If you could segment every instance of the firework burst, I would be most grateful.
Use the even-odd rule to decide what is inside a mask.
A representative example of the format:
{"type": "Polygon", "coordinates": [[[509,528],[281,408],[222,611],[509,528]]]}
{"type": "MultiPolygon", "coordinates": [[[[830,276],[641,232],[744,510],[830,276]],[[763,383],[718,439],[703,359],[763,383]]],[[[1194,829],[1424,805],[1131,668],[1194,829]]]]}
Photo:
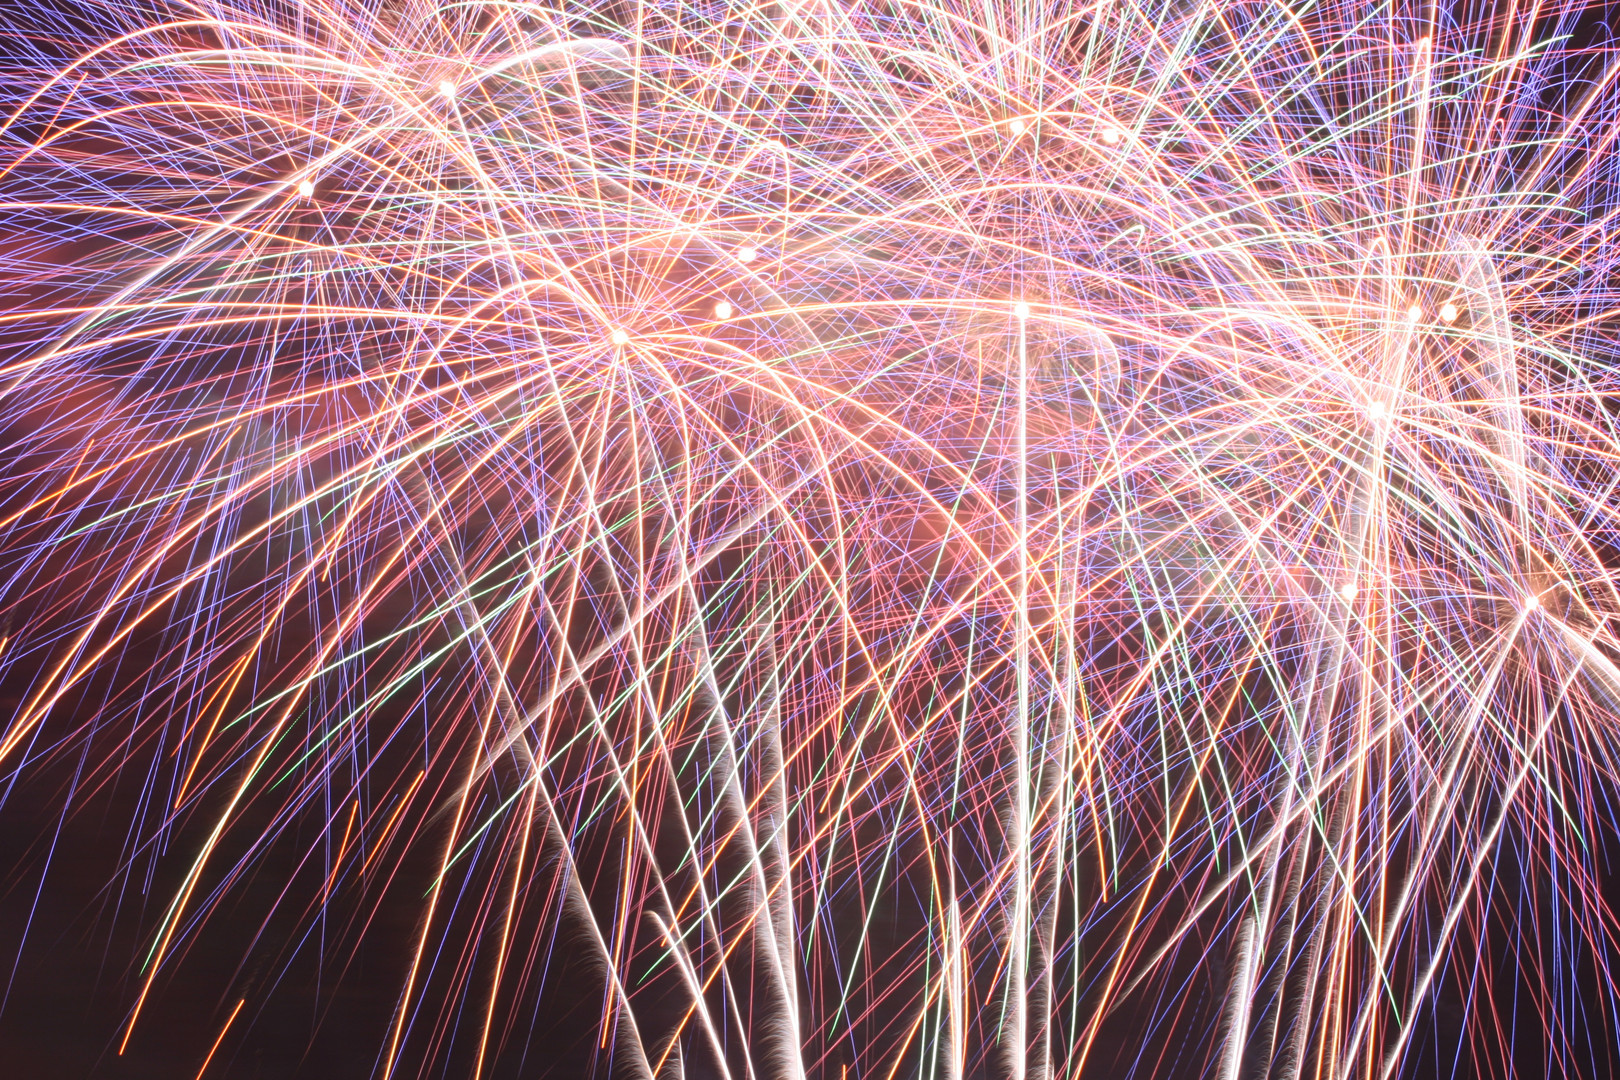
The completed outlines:
{"type": "Polygon", "coordinates": [[[298,962],[341,996],[369,939],[407,927],[362,978],[388,995],[387,1021],[346,1036],[374,1048],[376,1076],[500,1076],[554,1067],[638,1078],[1209,1076],[1384,1080],[1458,1057],[1506,1075],[1524,1058],[1515,1003],[1544,1030],[1549,1070],[1603,1076],[1616,1025],[1602,887],[1617,703],[1615,554],[1614,67],[1570,6],[1449,11],[1404,4],[689,3],[284,5],[240,2],[29,13],[0,128],[1,411],[0,675],[19,692],[0,729],[9,784],[77,762],[50,811],[62,823],[133,783],[108,881],[159,883],[96,926],[139,924],[108,1053],[132,1053],[167,1028],[165,992],[207,940],[243,958],[194,1061],[226,1060],[298,962]]]}

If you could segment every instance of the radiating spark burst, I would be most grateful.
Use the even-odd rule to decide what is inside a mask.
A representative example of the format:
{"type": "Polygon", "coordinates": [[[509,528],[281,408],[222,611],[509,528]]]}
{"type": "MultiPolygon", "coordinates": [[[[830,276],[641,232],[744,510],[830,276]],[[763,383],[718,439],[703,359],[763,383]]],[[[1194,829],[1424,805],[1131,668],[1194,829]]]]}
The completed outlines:
{"type": "MultiPolygon", "coordinates": [[[[119,1053],[163,1021],[165,982],[272,852],[286,869],[272,910],[337,981],[382,912],[409,904],[415,935],[384,978],[397,1006],[375,1040],[378,1076],[486,1076],[516,1068],[532,1042],[586,1047],[602,1076],[1384,1077],[1433,1069],[1417,1051],[1446,987],[1465,1008],[1461,1039],[1482,1070],[1513,1067],[1513,1008],[1542,1016],[1553,1048],[1578,1018],[1613,1043],[1615,1001],[1581,1002],[1573,951],[1607,983],[1611,919],[1599,889],[1616,696],[1614,271],[1615,72],[1604,50],[1569,45],[1576,7],[1511,7],[1472,22],[1427,5],[930,3],[286,6],[244,2],[37,12],[36,50],[6,84],[3,387],[3,675],[26,689],[0,740],[11,777],[84,754],[63,817],[123,775],[144,783],[119,872],[176,865],[129,979],[119,1053]],[[1498,1001],[1500,933],[1515,933],[1522,1001],[1498,1001]]],[[[1567,1073],[1604,1075],[1600,1051],[1547,1051],[1567,1073]]]]}

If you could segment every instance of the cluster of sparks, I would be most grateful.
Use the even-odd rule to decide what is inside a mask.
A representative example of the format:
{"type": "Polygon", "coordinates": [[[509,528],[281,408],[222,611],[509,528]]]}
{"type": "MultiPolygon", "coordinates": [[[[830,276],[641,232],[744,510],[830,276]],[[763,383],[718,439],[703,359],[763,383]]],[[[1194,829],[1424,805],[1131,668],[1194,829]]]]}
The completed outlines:
{"type": "MultiPolygon", "coordinates": [[[[1412,1070],[1442,992],[1462,1003],[1461,1051],[1485,1071],[1515,1068],[1504,977],[1556,1048],[1580,1020],[1614,1032],[1618,1003],[1578,985],[1576,953],[1609,985],[1601,854],[1620,683],[1616,554],[1615,72],[1600,46],[1570,44],[1579,10],[1310,1],[1037,4],[1031,0],[376,4],[200,1],[39,12],[0,119],[1,676],[21,691],[0,721],[0,762],[13,783],[59,758],[83,762],[56,807],[65,821],[122,779],[139,787],[112,887],[133,890],[161,863],[178,884],[147,908],[112,1054],[141,1042],[195,939],[278,851],[276,902],[336,985],[387,903],[407,903],[415,928],[387,978],[394,1008],[373,1039],[379,1077],[502,1075],[565,1043],[606,1077],[1195,1077],[1378,1080],[1412,1070]],[[1520,942],[1508,977],[1495,956],[1504,932],[1520,942]]],[[[196,1058],[223,1059],[276,984],[218,987],[226,1028],[196,1058]]],[[[1548,1066],[1579,1073],[1599,1057],[1573,1044],[1548,1066]]]]}

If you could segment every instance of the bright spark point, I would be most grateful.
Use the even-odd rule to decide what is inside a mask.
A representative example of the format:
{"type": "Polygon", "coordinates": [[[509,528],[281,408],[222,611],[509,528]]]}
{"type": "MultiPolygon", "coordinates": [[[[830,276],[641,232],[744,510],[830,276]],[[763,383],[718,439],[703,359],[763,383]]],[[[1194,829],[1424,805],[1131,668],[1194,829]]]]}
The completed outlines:
{"type": "Polygon", "coordinates": [[[1021,320],[1026,319],[1030,316],[1031,311],[1029,303],[1020,301],[1014,304],[1013,309],[1013,313],[1015,317],[1021,320]]]}
{"type": "Polygon", "coordinates": [[[314,185],[312,181],[306,178],[299,181],[296,188],[298,195],[304,198],[312,197],[314,193],[314,185]]]}
{"type": "Polygon", "coordinates": [[[1350,601],[1354,599],[1358,593],[1358,589],[1355,583],[1351,582],[1345,582],[1340,586],[1339,593],[1342,598],[1346,601],[1350,601]]]}
{"type": "Polygon", "coordinates": [[[1439,315],[1443,322],[1450,324],[1455,321],[1459,314],[1458,308],[1453,304],[1449,302],[1440,307],[1439,315]]]}
{"type": "Polygon", "coordinates": [[[610,335],[610,340],[614,345],[621,346],[627,344],[631,338],[628,332],[622,329],[614,329],[610,335]]]}
{"type": "Polygon", "coordinates": [[[1375,422],[1379,422],[1386,418],[1388,411],[1386,404],[1382,401],[1378,400],[1374,400],[1367,405],[1366,413],[1369,418],[1375,422]]]}
{"type": "Polygon", "coordinates": [[[752,261],[757,257],[758,253],[756,249],[747,245],[736,248],[735,255],[740,262],[747,263],[752,261]]]}
{"type": "Polygon", "coordinates": [[[1528,595],[1523,602],[1523,608],[1527,613],[1537,610],[1541,607],[1541,602],[1539,597],[1535,595],[1528,595]]]}
{"type": "Polygon", "coordinates": [[[1021,119],[1015,119],[1010,122],[1009,127],[1010,132],[1015,136],[1021,136],[1027,131],[1027,124],[1021,119]]]}
{"type": "Polygon", "coordinates": [[[1118,128],[1112,127],[1104,127],[1099,135],[1102,142],[1108,145],[1116,145],[1121,141],[1123,134],[1118,128]]]}
{"type": "Polygon", "coordinates": [[[438,83],[437,88],[440,95],[448,99],[453,99],[456,95],[456,87],[450,80],[443,80],[438,83]]]}
{"type": "Polygon", "coordinates": [[[714,314],[717,319],[722,320],[729,319],[733,313],[733,306],[728,302],[723,300],[718,302],[714,306],[714,314]]]}
{"type": "Polygon", "coordinates": [[[1415,323],[1422,317],[1422,309],[1419,305],[1413,304],[1407,311],[1408,320],[1415,323]]]}

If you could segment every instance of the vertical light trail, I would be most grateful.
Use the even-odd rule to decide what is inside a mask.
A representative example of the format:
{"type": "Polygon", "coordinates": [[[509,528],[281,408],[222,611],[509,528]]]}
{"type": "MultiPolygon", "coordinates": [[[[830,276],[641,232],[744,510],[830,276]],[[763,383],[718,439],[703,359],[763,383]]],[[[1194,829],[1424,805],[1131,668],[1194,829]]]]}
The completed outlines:
{"type": "Polygon", "coordinates": [[[1016,685],[1012,719],[1014,787],[1009,842],[1014,863],[1012,912],[1007,951],[1008,988],[1007,1025],[1002,1037],[1006,1042],[1011,1080],[1024,1080],[1028,1062],[1027,1029],[1030,910],[1030,730],[1032,723],[1030,685],[1031,642],[1032,632],[1029,605],[1030,578],[1029,463],[1029,384],[1027,330],[1031,311],[1027,301],[1018,300],[1013,309],[1016,330],[1015,399],[1016,403],[1015,436],[1016,503],[1015,512],[1015,648],[1014,665],[1016,685]]]}

